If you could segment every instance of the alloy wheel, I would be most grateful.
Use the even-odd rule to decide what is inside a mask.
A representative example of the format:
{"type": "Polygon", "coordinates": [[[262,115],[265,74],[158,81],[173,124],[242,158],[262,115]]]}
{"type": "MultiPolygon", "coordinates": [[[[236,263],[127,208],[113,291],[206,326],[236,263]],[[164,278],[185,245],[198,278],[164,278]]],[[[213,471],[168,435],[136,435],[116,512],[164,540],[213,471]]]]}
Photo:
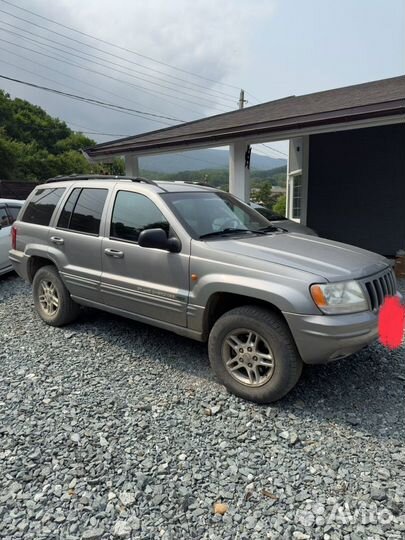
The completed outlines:
{"type": "Polygon", "coordinates": [[[47,280],[42,280],[39,285],[39,301],[42,309],[47,315],[52,316],[56,314],[59,308],[59,298],[58,293],[55,286],[51,281],[47,280]]]}
{"type": "Polygon", "coordinates": [[[222,357],[226,368],[232,377],[240,383],[252,387],[258,387],[267,383],[273,375],[275,364],[273,353],[266,339],[257,332],[242,328],[234,330],[227,335],[224,340],[222,350],[222,357]]]}

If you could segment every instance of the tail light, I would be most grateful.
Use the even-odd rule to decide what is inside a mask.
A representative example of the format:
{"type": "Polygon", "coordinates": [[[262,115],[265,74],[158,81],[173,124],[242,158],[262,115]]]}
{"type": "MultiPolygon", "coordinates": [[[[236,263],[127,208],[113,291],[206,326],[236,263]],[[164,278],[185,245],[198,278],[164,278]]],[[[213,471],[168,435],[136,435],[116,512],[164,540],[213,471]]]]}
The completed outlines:
{"type": "Polygon", "coordinates": [[[12,249],[14,250],[16,249],[17,235],[17,228],[14,226],[12,226],[11,233],[11,241],[12,249]]]}

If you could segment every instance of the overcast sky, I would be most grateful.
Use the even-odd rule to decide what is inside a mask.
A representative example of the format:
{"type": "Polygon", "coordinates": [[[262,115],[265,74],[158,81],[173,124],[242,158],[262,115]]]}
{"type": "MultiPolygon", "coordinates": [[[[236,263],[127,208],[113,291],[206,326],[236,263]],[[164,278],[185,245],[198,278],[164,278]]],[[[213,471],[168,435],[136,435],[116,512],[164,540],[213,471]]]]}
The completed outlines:
{"type": "MultiPolygon", "coordinates": [[[[147,0],[9,0],[15,5],[124,48],[156,59],[159,63],[108,45],[49,22],[0,0],[0,74],[133,109],[185,121],[230,110],[236,107],[240,87],[245,88],[250,105],[294,94],[301,94],[405,74],[405,0],[147,0]],[[201,76],[197,77],[184,72],[191,72],[201,76]],[[179,69],[168,68],[166,63],[179,69]]],[[[66,121],[73,129],[123,135],[158,129],[176,121],[151,116],[147,119],[82,103],[0,79],[0,86],[14,96],[24,98],[45,108],[49,113],[66,121]]],[[[110,140],[115,136],[91,134],[98,141],[110,140]]]]}

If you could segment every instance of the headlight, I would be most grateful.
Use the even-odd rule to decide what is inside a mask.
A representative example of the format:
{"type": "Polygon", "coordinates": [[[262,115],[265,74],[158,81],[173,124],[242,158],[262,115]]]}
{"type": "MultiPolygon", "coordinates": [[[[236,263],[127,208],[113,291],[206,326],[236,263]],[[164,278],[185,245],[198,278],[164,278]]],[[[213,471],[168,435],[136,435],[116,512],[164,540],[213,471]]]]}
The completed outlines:
{"type": "Polygon", "coordinates": [[[320,310],[326,314],[338,314],[359,312],[368,310],[368,304],[365,296],[359,284],[355,281],[347,281],[349,282],[319,284],[315,284],[310,287],[310,290],[313,300],[320,310]]]}

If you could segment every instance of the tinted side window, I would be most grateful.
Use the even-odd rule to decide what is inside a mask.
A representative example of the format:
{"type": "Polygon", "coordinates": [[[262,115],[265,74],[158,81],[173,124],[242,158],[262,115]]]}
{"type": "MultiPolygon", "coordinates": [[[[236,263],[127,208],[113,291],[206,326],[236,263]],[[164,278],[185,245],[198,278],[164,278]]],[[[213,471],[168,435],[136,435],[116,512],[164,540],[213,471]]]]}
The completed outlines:
{"type": "Polygon", "coordinates": [[[22,217],[22,221],[47,226],[49,223],[54,210],[65,189],[66,188],[47,188],[36,190],[22,217]]]}
{"type": "Polygon", "coordinates": [[[158,208],[150,199],[143,195],[135,193],[123,191],[119,191],[116,197],[113,211],[110,236],[114,238],[135,242],[137,242],[140,233],[145,229],[162,228],[169,234],[169,224],[158,208]]]}
{"type": "Polygon", "coordinates": [[[69,229],[75,231],[99,235],[100,223],[103,210],[108,191],[107,189],[103,189],[83,188],[76,202],[70,221],[69,229]]]}
{"type": "Polygon", "coordinates": [[[75,188],[69,196],[65,205],[60,215],[57,225],[58,228],[69,228],[71,216],[77,200],[82,188],[75,188]]]}
{"type": "Polygon", "coordinates": [[[5,206],[1,206],[0,209],[0,226],[3,228],[7,227],[11,225],[9,216],[6,210],[5,206]]]}
{"type": "Polygon", "coordinates": [[[12,206],[8,205],[7,208],[8,213],[10,217],[11,223],[11,224],[15,222],[16,220],[21,207],[16,206],[12,206]]]}

